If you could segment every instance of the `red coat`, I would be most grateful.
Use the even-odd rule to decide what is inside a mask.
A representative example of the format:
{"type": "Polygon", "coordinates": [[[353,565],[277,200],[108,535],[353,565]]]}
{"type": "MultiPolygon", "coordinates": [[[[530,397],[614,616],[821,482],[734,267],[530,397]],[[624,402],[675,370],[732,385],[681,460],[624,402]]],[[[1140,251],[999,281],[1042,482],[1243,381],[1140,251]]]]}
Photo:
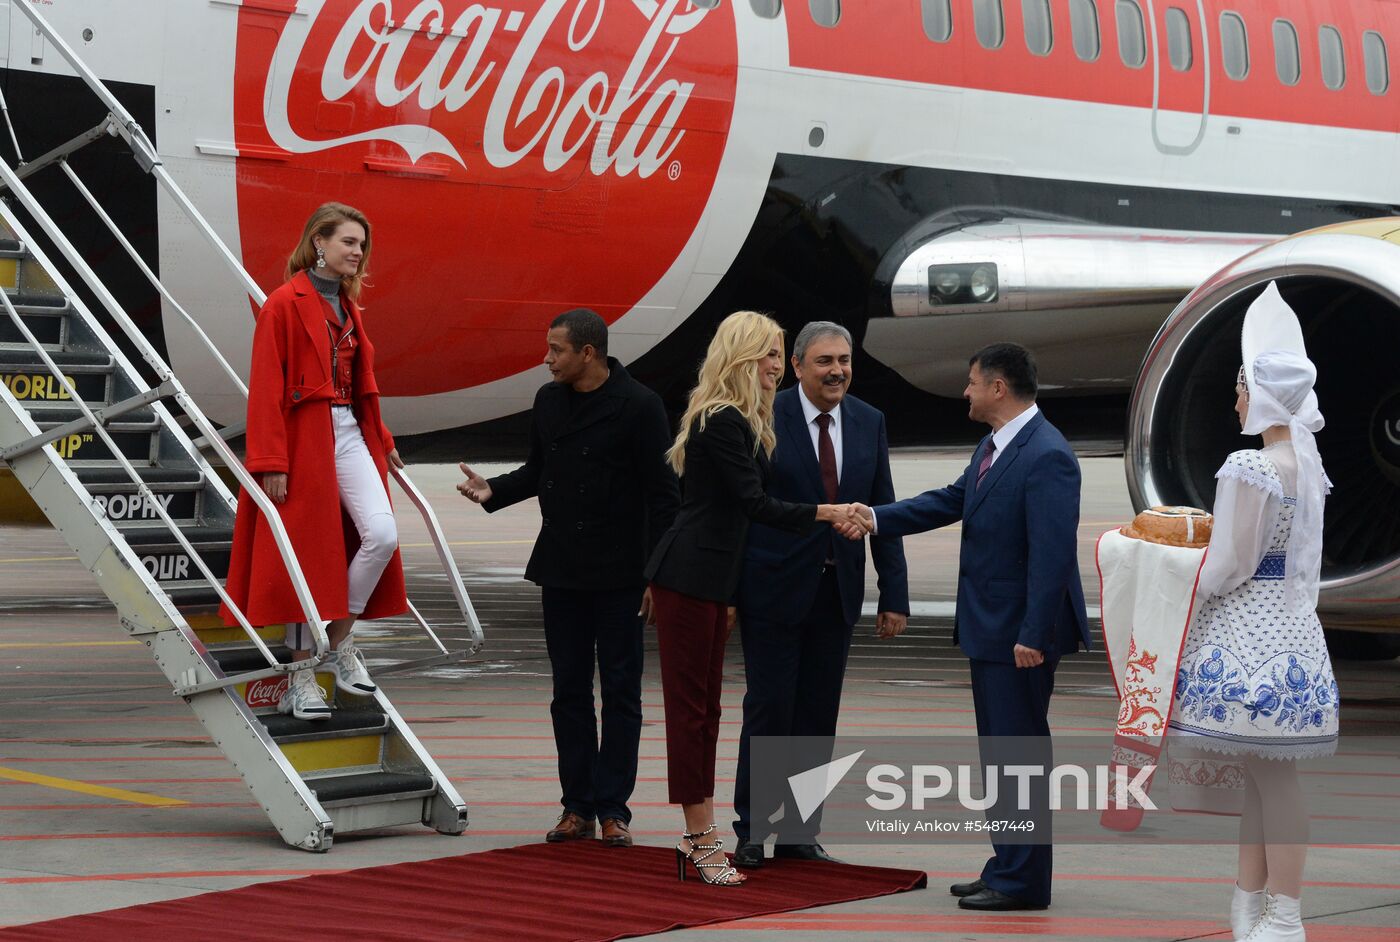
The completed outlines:
{"type": "MultiPolygon", "coordinates": [[[[330,341],[326,327],[327,306],[303,272],[271,294],[258,316],[253,339],[247,422],[245,467],[253,473],[289,473],[287,501],[278,508],[323,620],[347,616],[347,560],[360,541],[356,529],[340,507],[334,458],[334,436],[329,404],[333,396],[330,341]]],[[[226,588],[254,627],[306,620],[270,530],[248,493],[240,492],[226,588]]],[[[373,373],[374,349],[364,331],[361,310],[342,296],[360,341],[354,360],[354,410],[369,452],[388,491],[386,454],[395,446],[380,416],[378,387],[373,373]]],[[[368,602],[363,618],[380,618],[407,612],[401,557],[396,550],[368,602]]],[[[236,623],[225,606],[221,613],[227,625],[236,623]]]]}

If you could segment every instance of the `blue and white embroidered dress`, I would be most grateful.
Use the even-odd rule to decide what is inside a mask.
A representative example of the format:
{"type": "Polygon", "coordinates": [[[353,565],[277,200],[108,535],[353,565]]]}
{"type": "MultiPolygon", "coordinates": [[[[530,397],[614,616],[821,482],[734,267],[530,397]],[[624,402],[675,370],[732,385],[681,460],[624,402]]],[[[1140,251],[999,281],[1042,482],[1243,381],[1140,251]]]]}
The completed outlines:
{"type": "Polygon", "coordinates": [[[1167,735],[1187,740],[1192,747],[1229,754],[1248,754],[1277,759],[1295,759],[1331,754],[1336,748],[1339,718],[1338,690],[1317,612],[1285,591],[1286,554],[1296,503],[1296,460],[1287,441],[1262,449],[1233,452],[1219,471],[1213,533],[1196,592],[1204,600],[1187,633],[1178,669],[1175,699],[1167,735]]]}

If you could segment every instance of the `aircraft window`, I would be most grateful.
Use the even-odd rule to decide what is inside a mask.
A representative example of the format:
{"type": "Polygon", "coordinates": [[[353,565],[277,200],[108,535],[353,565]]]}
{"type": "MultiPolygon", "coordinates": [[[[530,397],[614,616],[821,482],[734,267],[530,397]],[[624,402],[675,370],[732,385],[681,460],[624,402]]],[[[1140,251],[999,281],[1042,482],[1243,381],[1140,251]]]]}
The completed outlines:
{"type": "Polygon", "coordinates": [[[1389,83],[1387,50],[1383,39],[1378,32],[1368,31],[1363,34],[1363,47],[1367,85],[1372,94],[1382,95],[1387,92],[1389,83]]]}
{"type": "Polygon", "coordinates": [[[840,0],[809,0],[809,7],[811,15],[818,25],[826,27],[835,27],[840,20],[840,0]]]}
{"type": "Polygon", "coordinates": [[[1193,60],[1193,53],[1189,20],[1186,13],[1178,7],[1169,7],[1166,12],[1166,21],[1168,37],[1168,56],[1172,69],[1183,73],[1191,68],[1193,60]]]}
{"type": "Polygon", "coordinates": [[[975,32],[980,43],[985,49],[996,49],[1002,45],[1004,38],[1004,21],[1001,0],[973,0],[975,32]]]}
{"type": "Polygon", "coordinates": [[[755,14],[763,18],[774,19],[781,13],[781,0],[750,0],[751,6],[755,14]]]}
{"type": "Polygon", "coordinates": [[[1319,30],[1319,48],[1322,70],[1323,82],[1328,89],[1340,90],[1345,84],[1345,65],[1342,39],[1335,27],[1323,25],[1319,30]]]}
{"type": "Polygon", "coordinates": [[[1028,50],[1038,56],[1048,55],[1053,45],[1052,23],[1049,0],[1022,0],[1022,9],[1025,38],[1028,50]]]}
{"type": "Polygon", "coordinates": [[[1135,0],[1117,0],[1115,8],[1119,50],[1123,63],[1133,68],[1138,68],[1144,65],[1146,57],[1146,45],[1143,14],[1135,0]]]}
{"type": "Polygon", "coordinates": [[[1098,15],[1094,0],[1070,0],[1070,15],[1073,44],[1077,55],[1082,61],[1091,62],[1097,60],[1100,53],[1100,41],[1098,15]]]}
{"type": "Polygon", "coordinates": [[[937,42],[945,42],[950,39],[952,32],[952,20],[950,0],[921,0],[923,26],[926,36],[931,40],[937,42]]]}
{"type": "Polygon", "coordinates": [[[1273,35],[1276,70],[1280,82],[1289,86],[1296,85],[1300,78],[1300,56],[1298,37],[1295,29],[1289,21],[1284,19],[1276,19],[1273,24],[1273,35]]]}
{"type": "Polygon", "coordinates": [[[694,6],[703,9],[716,9],[719,5],[719,0],[692,0],[694,6]]]}
{"type": "Polygon", "coordinates": [[[1227,11],[1222,13],[1220,18],[1223,66],[1227,76],[1234,80],[1242,80],[1247,76],[1249,69],[1248,38],[1245,23],[1238,13],[1227,11]]]}

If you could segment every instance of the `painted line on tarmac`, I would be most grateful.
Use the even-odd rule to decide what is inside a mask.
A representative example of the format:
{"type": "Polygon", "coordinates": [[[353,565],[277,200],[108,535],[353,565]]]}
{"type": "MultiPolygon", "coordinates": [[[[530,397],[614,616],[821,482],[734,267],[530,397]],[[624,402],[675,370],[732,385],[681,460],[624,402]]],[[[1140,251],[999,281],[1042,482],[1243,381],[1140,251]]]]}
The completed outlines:
{"type": "MultiPolygon", "coordinates": [[[[189,804],[183,800],[105,786],[69,779],[61,778],[9,768],[0,767],[0,777],[50,788],[151,806],[171,806],[189,804]]],[[[0,839],[7,839],[1,835],[0,839]]]]}
{"type": "Polygon", "coordinates": [[[67,561],[72,560],[79,560],[77,556],[70,555],[68,556],[51,556],[8,558],[0,559],[0,564],[11,564],[41,562],[63,560],[67,561]]]}
{"type": "Polygon", "coordinates": [[[337,874],[347,872],[341,869],[295,870],[291,869],[251,869],[247,870],[224,870],[117,873],[78,875],[61,875],[0,878],[0,884],[15,885],[80,882],[121,881],[211,878],[220,877],[298,877],[322,874],[337,874]]]}
{"type": "MultiPolygon", "coordinates": [[[[1026,915],[906,914],[803,914],[798,913],[753,917],[698,928],[710,931],[796,930],[805,932],[966,933],[978,939],[1000,935],[1068,938],[1078,940],[1090,938],[1140,938],[1149,920],[1139,917],[1075,917],[1026,915]]],[[[1306,929],[1314,942],[1368,942],[1394,939],[1394,929],[1385,927],[1319,924],[1311,921],[1306,929]]],[[[1229,929],[1220,922],[1202,919],[1166,919],[1152,917],[1149,928],[1173,938],[1225,935],[1229,929]]]]}
{"type": "Polygon", "coordinates": [[[141,645],[142,642],[131,640],[124,640],[120,641],[66,642],[10,642],[0,643],[0,649],[56,648],[122,646],[141,645]]]}

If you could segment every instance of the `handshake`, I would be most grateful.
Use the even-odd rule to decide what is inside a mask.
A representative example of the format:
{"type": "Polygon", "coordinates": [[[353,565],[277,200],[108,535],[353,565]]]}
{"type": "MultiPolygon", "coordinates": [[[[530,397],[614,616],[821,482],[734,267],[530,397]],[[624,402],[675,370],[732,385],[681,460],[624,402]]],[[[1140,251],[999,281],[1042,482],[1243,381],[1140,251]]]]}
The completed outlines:
{"type": "Polygon", "coordinates": [[[856,503],[835,505],[829,504],[819,505],[817,516],[818,522],[829,522],[839,535],[857,542],[874,531],[874,513],[867,505],[856,503]]]}

